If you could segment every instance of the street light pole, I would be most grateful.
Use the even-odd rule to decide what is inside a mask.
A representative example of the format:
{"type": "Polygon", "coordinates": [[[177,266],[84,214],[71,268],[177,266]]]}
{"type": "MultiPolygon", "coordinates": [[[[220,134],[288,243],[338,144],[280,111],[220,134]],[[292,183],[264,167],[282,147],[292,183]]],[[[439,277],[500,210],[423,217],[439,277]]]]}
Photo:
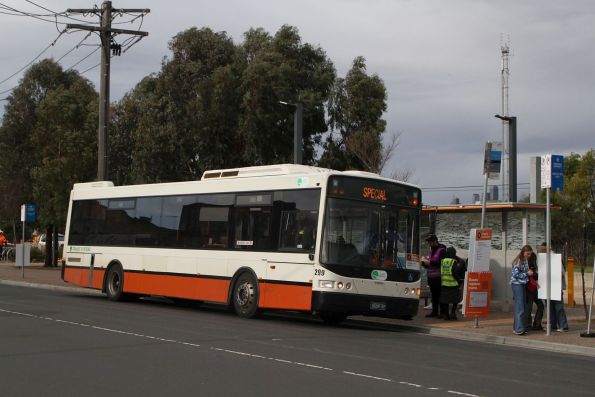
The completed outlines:
{"type": "Polygon", "coordinates": [[[281,104],[293,107],[295,108],[294,117],[294,150],[293,152],[294,164],[303,164],[303,103],[299,102],[294,103],[290,103],[282,101],[279,101],[281,104]]]}

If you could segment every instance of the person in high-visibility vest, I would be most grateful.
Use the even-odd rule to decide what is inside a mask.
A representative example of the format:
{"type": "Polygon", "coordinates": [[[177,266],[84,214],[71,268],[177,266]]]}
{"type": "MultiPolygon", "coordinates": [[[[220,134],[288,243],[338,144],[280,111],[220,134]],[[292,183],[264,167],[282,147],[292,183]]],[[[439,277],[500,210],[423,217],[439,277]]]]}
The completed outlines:
{"type": "Polygon", "coordinates": [[[464,278],[464,265],[461,259],[456,254],[456,249],[453,247],[448,247],[445,252],[445,256],[441,261],[440,271],[441,276],[440,312],[445,320],[457,320],[456,312],[457,306],[461,299],[460,289],[459,286],[464,278]],[[450,309],[449,311],[449,305],[452,305],[450,309]]]}

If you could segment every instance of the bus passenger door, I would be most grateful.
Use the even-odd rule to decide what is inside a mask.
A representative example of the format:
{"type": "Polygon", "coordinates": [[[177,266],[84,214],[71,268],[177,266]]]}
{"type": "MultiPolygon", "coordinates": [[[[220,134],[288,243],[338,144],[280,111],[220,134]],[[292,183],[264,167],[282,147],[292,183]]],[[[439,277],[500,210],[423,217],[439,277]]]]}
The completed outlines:
{"type": "Polygon", "coordinates": [[[263,307],[282,309],[311,311],[312,289],[312,283],[314,268],[314,261],[309,259],[309,255],[305,253],[303,254],[289,254],[279,260],[266,260],[266,281],[265,286],[266,290],[264,296],[263,307]]]}

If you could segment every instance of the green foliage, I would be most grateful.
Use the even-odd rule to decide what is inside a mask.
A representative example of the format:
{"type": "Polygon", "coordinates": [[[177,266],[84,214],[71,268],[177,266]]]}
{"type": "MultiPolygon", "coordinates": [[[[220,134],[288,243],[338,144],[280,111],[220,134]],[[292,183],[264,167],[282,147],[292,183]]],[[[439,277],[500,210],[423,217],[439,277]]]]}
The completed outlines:
{"type": "Polygon", "coordinates": [[[386,122],[381,118],[386,109],[386,91],[383,81],[375,74],[371,76],[367,74],[364,57],[357,57],[353,62],[352,67],[344,79],[337,79],[330,98],[329,111],[331,132],[328,136],[324,146],[325,151],[319,162],[321,166],[342,170],[349,169],[356,169],[379,173],[382,169],[384,162],[382,144],[382,135],[385,130],[386,122]]]}
{"type": "Polygon", "coordinates": [[[243,43],[236,46],[224,32],[193,28],[177,34],[170,43],[171,58],[163,60],[162,69],[158,74],[146,78],[114,108],[113,127],[110,137],[110,177],[118,183],[138,183],[198,179],[205,170],[211,169],[288,162],[292,161],[293,121],[293,109],[280,105],[279,101],[304,102],[304,161],[311,164],[314,160],[314,149],[326,129],[324,105],[335,77],[334,67],[322,49],[301,42],[297,29],[285,25],[272,37],[261,29],[252,29],[245,34],[243,43]]]}
{"type": "MultiPolygon", "coordinates": [[[[170,56],[164,59],[159,72],[145,77],[137,86],[112,108],[108,140],[108,178],[118,184],[148,183],[198,179],[205,170],[289,162],[293,161],[293,142],[294,108],[283,105],[279,101],[303,104],[303,158],[305,164],[314,164],[330,122],[333,132],[323,145],[321,164],[339,169],[355,168],[379,172],[383,163],[381,136],[385,129],[386,91],[382,80],[376,75],[367,75],[364,58],[356,58],[351,69],[344,79],[337,79],[333,64],[322,48],[303,42],[297,28],[285,25],[273,35],[261,29],[251,29],[244,34],[243,42],[237,44],[224,32],[193,28],[180,32],[169,42],[170,56]]],[[[0,163],[0,221],[15,224],[21,203],[37,202],[39,224],[46,229],[55,224],[61,232],[65,222],[69,193],[74,183],[93,180],[96,174],[98,97],[92,85],[75,71],[65,71],[53,60],[44,60],[32,66],[9,97],[0,129],[0,150],[3,157],[0,163]]]]}
{"type": "Polygon", "coordinates": [[[593,248],[593,230],[595,226],[595,150],[591,149],[582,156],[574,153],[564,158],[564,169],[565,185],[563,191],[552,194],[552,203],[561,206],[561,211],[552,211],[552,235],[553,243],[561,244],[569,241],[573,253],[582,259],[583,264],[587,259],[587,251],[593,248]]]}
{"type": "Polygon", "coordinates": [[[55,224],[62,230],[65,225],[68,199],[73,182],[93,180],[95,166],[97,115],[97,95],[91,83],[74,72],[64,72],[58,64],[51,60],[44,60],[32,66],[10,96],[0,131],[0,147],[3,157],[0,167],[0,179],[4,185],[2,191],[4,219],[16,219],[19,215],[20,204],[27,202],[36,202],[38,209],[38,223],[45,226],[55,224]]]}

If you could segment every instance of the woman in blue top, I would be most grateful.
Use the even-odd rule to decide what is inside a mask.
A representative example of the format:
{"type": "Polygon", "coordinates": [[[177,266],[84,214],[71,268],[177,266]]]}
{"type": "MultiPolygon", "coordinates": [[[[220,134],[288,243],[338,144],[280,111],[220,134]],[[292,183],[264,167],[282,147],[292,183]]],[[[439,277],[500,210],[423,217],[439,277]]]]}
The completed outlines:
{"type": "Polygon", "coordinates": [[[511,285],[513,293],[514,305],[514,314],[513,333],[517,335],[525,335],[526,331],[526,327],[524,315],[526,296],[526,285],[530,276],[533,275],[533,271],[529,269],[528,262],[533,251],[531,246],[525,245],[513,261],[511,280],[511,285]]]}

